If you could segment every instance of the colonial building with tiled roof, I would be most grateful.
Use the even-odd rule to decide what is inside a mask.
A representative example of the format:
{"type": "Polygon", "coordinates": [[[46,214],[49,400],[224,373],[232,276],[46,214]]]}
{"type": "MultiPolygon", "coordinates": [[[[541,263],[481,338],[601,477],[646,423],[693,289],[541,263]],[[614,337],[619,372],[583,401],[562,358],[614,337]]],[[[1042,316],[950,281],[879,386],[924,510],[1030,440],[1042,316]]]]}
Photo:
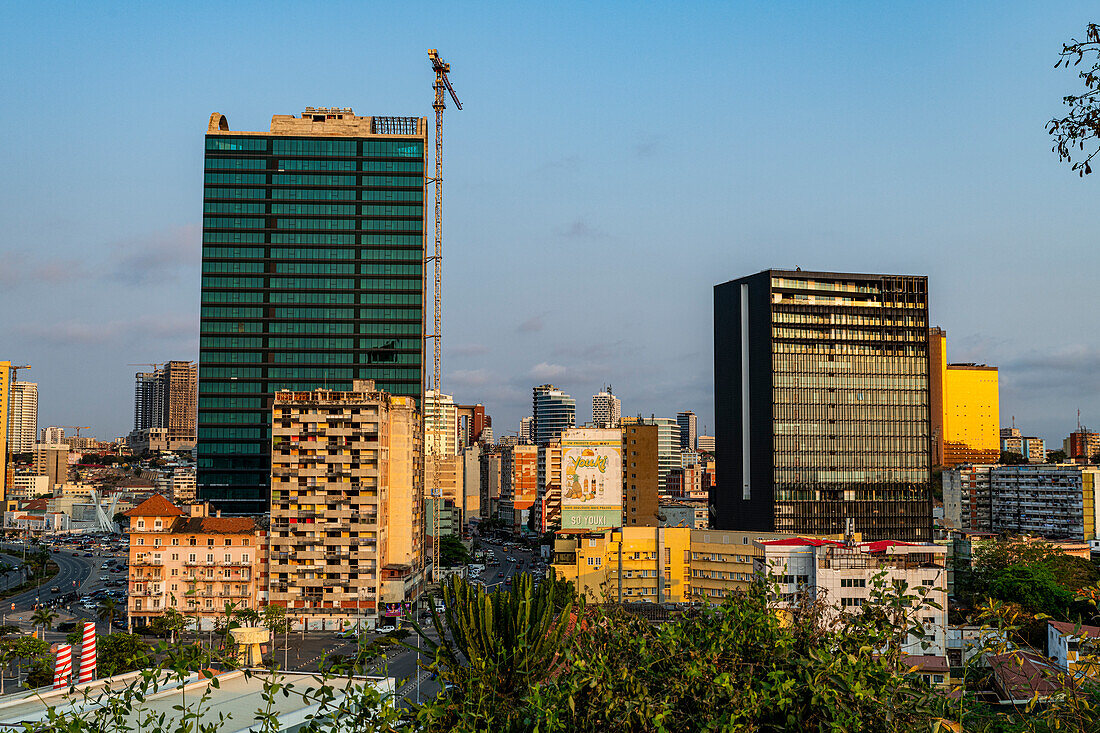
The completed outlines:
{"type": "Polygon", "coordinates": [[[126,513],[130,521],[129,595],[128,610],[131,626],[144,626],[171,607],[195,620],[194,624],[201,630],[213,628],[217,620],[225,616],[227,603],[233,609],[258,608],[260,599],[260,577],[264,555],[264,533],[252,518],[226,518],[208,515],[207,505],[189,505],[186,511],[157,493],[126,513]]]}

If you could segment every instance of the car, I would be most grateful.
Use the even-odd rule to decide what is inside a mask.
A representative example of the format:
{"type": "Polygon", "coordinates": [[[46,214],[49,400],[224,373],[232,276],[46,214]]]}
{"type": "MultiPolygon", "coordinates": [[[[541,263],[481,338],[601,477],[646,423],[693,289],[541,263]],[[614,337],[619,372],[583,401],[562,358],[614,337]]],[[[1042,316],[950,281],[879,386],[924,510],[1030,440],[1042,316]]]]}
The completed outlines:
{"type": "Polygon", "coordinates": [[[93,553],[89,552],[88,552],[84,554],[85,559],[86,558],[90,558],[93,557],[93,553]]]}
{"type": "Polygon", "coordinates": [[[108,576],[105,575],[101,575],[99,578],[100,581],[106,581],[108,580],[108,576]]]}
{"type": "Polygon", "coordinates": [[[50,592],[56,593],[60,592],[60,588],[57,586],[51,586],[49,590],[50,590],[50,592]]]}
{"type": "Polygon", "coordinates": [[[79,553],[75,552],[73,552],[72,555],[74,557],[79,557],[80,555],[79,553]]]}

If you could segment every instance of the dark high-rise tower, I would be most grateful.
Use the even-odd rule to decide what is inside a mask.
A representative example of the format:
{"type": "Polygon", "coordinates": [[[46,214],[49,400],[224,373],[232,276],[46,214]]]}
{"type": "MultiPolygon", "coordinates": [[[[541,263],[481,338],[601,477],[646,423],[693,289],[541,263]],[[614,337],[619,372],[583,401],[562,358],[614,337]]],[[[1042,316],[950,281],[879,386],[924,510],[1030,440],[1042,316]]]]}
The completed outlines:
{"type": "Polygon", "coordinates": [[[198,422],[198,485],[200,497],[231,513],[266,512],[269,499],[272,401],[276,390],[305,391],[320,387],[350,391],[353,379],[372,379],[380,390],[422,400],[424,341],[424,177],[427,143],[426,119],[414,117],[360,117],[343,108],[307,108],[301,117],[274,115],[270,132],[230,132],[225,116],[212,114],[206,137],[202,296],[198,422]]]}
{"type": "Polygon", "coordinates": [[[713,528],[823,534],[844,532],[849,518],[866,539],[931,540],[930,416],[927,277],[770,270],[718,285],[714,293],[717,484],[710,497],[713,528]]]}

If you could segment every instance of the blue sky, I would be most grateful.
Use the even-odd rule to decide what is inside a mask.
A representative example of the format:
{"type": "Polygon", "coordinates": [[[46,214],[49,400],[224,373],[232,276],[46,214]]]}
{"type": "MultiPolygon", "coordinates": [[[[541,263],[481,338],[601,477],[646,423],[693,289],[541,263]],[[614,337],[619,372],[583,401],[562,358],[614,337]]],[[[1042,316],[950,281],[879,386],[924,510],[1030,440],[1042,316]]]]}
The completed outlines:
{"type": "Polygon", "coordinates": [[[1080,179],[1053,155],[1043,125],[1078,86],[1073,74],[1052,68],[1061,44],[1096,19],[1094,4],[1066,3],[386,3],[193,2],[184,4],[26,3],[8,7],[0,31],[0,166],[0,356],[35,366],[25,377],[40,382],[40,424],[84,424],[100,437],[120,436],[132,427],[132,363],[197,358],[202,138],[211,111],[226,113],[232,129],[266,130],[272,114],[298,114],[306,106],[352,106],[358,114],[429,115],[432,91],[427,48],[440,48],[466,109],[447,114],[444,388],[462,401],[483,401],[499,435],[518,428],[535,384],[551,382],[578,398],[580,420],[589,419],[591,395],[611,382],[627,414],[667,415],[690,408],[712,426],[711,286],[768,267],[928,274],[934,323],[948,330],[950,360],[987,362],[1001,367],[1002,421],[1060,442],[1077,419],[1100,427],[1097,327],[1092,298],[1099,255],[1094,219],[1099,180],[1080,179]]]}

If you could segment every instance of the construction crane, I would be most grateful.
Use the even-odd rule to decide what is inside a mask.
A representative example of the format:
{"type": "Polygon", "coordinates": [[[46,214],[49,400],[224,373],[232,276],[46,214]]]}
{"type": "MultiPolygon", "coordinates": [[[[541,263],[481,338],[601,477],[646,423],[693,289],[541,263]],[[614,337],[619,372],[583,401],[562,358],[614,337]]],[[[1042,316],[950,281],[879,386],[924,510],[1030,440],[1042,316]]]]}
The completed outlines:
{"type": "MultiPolygon", "coordinates": [[[[446,92],[454,102],[456,109],[461,110],[462,106],[449,80],[450,64],[443,60],[436,49],[431,49],[428,54],[435,74],[433,108],[435,112],[435,174],[432,180],[435,188],[435,245],[434,256],[425,259],[425,263],[434,260],[435,286],[434,332],[431,336],[434,340],[434,371],[432,384],[438,397],[442,390],[441,373],[442,245],[443,113],[446,106],[446,92]]],[[[436,461],[432,461],[431,497],[433,504],[433,581],[440,579],[440,510],[442,502],[441,490],[438,485],[437,477],[438,471],[436,461]]]]}
{"type": "Polygon", "coordinates": [[[152,367],[154,371],[158,370],[164,363],[132,363],[126,365],[131,366],[147,366],[152,367]]]}
{"type": "Polygon", "coordinates": [[[63,425],[62,428],[68,429],[72,429],[76,431],[75,437],[80,438],[80,430],[85,429],[91,429],[91,426],[75,426],[63,425]]]}

